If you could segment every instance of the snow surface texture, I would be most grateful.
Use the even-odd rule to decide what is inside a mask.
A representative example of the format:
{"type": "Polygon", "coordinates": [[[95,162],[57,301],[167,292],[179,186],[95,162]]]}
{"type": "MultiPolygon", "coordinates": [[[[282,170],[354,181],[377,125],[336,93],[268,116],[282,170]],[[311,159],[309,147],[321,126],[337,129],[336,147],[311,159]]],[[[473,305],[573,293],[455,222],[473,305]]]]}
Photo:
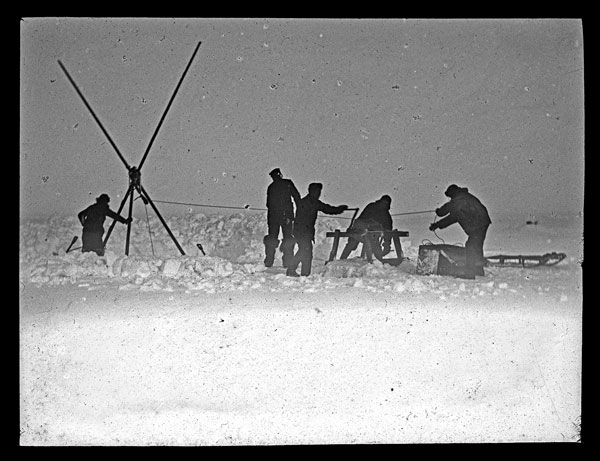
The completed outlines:
{"type": "MultiPolygon", "coordinates": [[[[534,226],[521,219],[495,219],[486,242],[486,254],[540,254],[555,251],[569,255],[560,265],[544,268],[486,267],[486,276],[471,280],[415,274],[419,244],[428,239],[441,244],[427,228],[430,217],[395,219],[395,227],[412,233],[401,241],[407,258],[399,267],[357,259],[360,248],[347,260],[324,264],[332,245],[325,232],[347,227],[346,221],[319,217],[311,277],[287,278],[281,267],[265,268],[262,238],[266,232],[265,215],[248,213],[224,216],[196,214],[168,218],[168,224],[187,254],[182,257],[157,218],[150,217],[151,237],[145,219],[133,222],[129,257],[124,256],[126,226],[116,225],[104,257],[78,250],[64,254],[71,238],[82,231],[75,217],[21,222],[20,236],[21,370],[21,443],[25,445],[187,445],[545,441],[578,440],[581,409],[582,217],[538,217],[534,226]],[[196,247],[200,242],[207,256],[196,247]]],[[[449,243],[464,242],[464,236],[458,230],[437,234],[449,243]]]]}

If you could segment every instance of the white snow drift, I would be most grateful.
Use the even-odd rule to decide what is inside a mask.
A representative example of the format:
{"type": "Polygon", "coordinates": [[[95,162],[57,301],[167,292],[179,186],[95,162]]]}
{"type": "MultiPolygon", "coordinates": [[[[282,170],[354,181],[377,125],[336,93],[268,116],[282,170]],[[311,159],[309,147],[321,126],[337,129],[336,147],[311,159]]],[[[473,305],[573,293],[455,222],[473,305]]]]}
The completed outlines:
{"type": "Polygon", "coordinates": [[[547,268],[488,267],[485,276],[472,280],[416,275],[417,247],[426,240],[465,241],[459,228],[433,234],[426,229],[432,216],[395,218],[395,228],[410,231],[410,237],[402,239],[406,260],[399,266],[368,264],[352,255],[350,260],[325,264],[331,245],[324,232],[346,226],[348,221],[319,217],[312,276],[287,278],[281,267],[264,268],[262,238],[266,232],[265,215],[248,213],[225,216],[197,214],[170,217],[167,222],[187,255],[181,255],[157,219],[141,219],[134,221],[129,258],[124,256],[125,226],[117,225],[103,257],[77,250],[65,255],[65,247],[82,230],[74,217],[24,221],[20,225],[21,444],[28,445],[229,445],[245,444],[577,441],[581,411],[582,217],[539,217],[529,226],[524,217],[493,217],[485,248],[486,254],[539,254],[555,251],[569,255],[561,264],[547,268]],[[207,256],[195,246],[200,242],[207,256]]]}

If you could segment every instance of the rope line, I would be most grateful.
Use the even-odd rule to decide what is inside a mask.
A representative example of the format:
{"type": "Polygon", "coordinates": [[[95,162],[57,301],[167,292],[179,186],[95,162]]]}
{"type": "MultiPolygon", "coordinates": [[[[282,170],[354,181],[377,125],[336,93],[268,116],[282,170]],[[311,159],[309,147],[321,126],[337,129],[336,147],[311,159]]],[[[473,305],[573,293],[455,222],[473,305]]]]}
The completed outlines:
{"type": "MultiPolygon", "coordinates": [[[[213,205],[192,203],[184,202],[168,201],[158,200],[154,200],[155,202],[162,203],[178,205],[191,206],[212,208],[229,209],[243,210],[264,211],[268,210],[265,208],[256,208],[248,206],[241,207],[220,205],[213,205]]],[[[436,210],[425,210],[423,211],[419,211],[399,213],[391,214],[391,216],[396,216],[418,214],[430,213],[436,210]]],[[[351,218],[338,216],[334,219],[353,219],[351,218]]],[[[345,211],[354,211],[354,208],[350,208],[345,211]]]]}
{"type": "MultiPolygon", "coordinates": [[[[444,244],[446,244],[445,240],[440,237],[435,230],[433,231],[432,231],[437,238],[444,244]]],[[[434,218],[434,223],[437,222],[437,215],[435,219],[434,218]]]]}
{"type": "Polygon", "coordinates": [[[433,230],[434,235],[444,244],[446,243],[444,239],[443,239],[434,231],[433,230]]]}
{"type": "Polygon", "coordinates": [[[435,210],[423,210],[425,211],[420,211],[408,212],[391,214],[391,216],[409,215],[414,214],[421,214],[435,212],[435,210]]]}
{"type": "Polygon", "coordinates": [[[215,205],[201,204],[181,202],[170,201],[154,200],[155,202],[162,203],[181,205],[189,206],[206,207],[211,208],[234,209],[245,210],[266,211],[266,208],[253,208],[248,206],[240,207],[231,206],[215,205]]]}

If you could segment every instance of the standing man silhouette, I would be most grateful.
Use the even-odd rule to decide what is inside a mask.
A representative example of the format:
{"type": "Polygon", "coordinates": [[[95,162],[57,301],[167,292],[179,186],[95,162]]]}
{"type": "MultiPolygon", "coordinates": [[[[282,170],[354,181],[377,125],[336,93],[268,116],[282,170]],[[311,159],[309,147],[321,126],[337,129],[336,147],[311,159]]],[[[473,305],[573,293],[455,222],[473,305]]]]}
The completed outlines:
{"type": "Polygon", "coordinates": [[[289,179],[284,179],[282,174],[279,168],[275,168],[268,174],[272,177],[272,182],[267,189],[267,216],[268,234],[264,237],[263,242],[265,246],[265,256],[264,263],[266,267],[271,267],[274,262],[276,249],[279,247],[279,234],[280,228],[282,233],[282,240],[280,248],[283,254],[282,259],[283,266],[286,267],[293,256],[295,243],[292,233],[292,229],[294,218],[294,209],[292,201],[298,206],[301,197],[294,183],[289,179]]]}
{"type": "Polygon", "coordinates": [[[315,224],[318,212],[334,215],[340,214],[348,209],[348,205],[332,206],[319,200],[320,198],[323,185],[320,183],[310,183],[308,190],[308,194],[302,198],[297,208],[296,217],[293,228],[294,237],[297,241],[298,245],[298,250],[288,265],[286,275],[291,277],[306,276],[310,275],[311,271],[313,255],[313,243],[315,235],[315,224]],[[296,270],[299,264],[301,264],[301,274],[297,274],[296,270]]]}

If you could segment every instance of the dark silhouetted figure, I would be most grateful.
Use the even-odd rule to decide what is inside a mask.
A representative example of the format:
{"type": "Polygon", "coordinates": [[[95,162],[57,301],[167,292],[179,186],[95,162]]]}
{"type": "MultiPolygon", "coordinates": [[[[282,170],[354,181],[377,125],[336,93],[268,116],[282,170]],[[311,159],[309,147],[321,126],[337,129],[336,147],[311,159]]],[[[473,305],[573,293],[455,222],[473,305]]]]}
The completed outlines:
{"type": "Polygon", "coordinates": [[[311,183],[308,188],[308,194],[301,199],[297,207],[296,216],[293,227],[293,234],[298,245],[298,249],[289,264],[286,273],[287,276],[310,276],[313,256],[313,245],[315,234],[315,224],[317,217],[319,211],[327,214],[336,215],[341,213],[348,209],[347,205],[332,206],[319,200],[321,195],[323,185],[320,183],[311,183]],[[301,263],[301,274],[297,274],[296,269],[301,263]]]}
{"type": "Polygon", "coordinates": [[[107,194],[103,194],[96,198],[96,203],[90,206],[78,214],[78,218],[83,227],[82,236],[82,252],[95,252],[100,256],[104,256],[104,249],[103,239],[104,230],[103,225],[107,216],[125,224],[131,223],[131,218],[125,219],[110,209],[109,204],[110,199],[107,194]]]}
{"type": "Polygon", "coordinates": [[[484,275],[484,266],[486,262],[483,253],[483,247],[487,231],[491,221],[487,209],[475,196],[468,192],[468,189],[451,184],[444,193],[451,200],[435,210],[437,216],[444,218],[430,225],[429,230],[443,229],[458,222],[469,238],[465,244],[466,256],[466,265],[465,270],[461,277],[472,279],[477,275],[484,275]]]}
{"type": "Polygon", "coordinates": [[[384,194],[381,198],[368,204],[347,232],[354,234],[352,237],[348,237],[348,241],[342,252],[340,259],[347,259],[351,252],[355,250],[361,241],[365,247],[367,258],[370,261],[372,253],[378,260],[382,261],[384,256],[388,254],[391,250],[391,235],[375,234],[367,234],[366,231],[375,231],[392,230],[393,221],[389,211],[391,204],[391,197],[384,194]],[[380,242],[383,235],[383,243],[380,242]]]}
{"type": "Polygon", "coordinates": [[[297,208],[301,198],[297,189],[292,181],[284,178],[279,168],[275,168],[269,174],[273,181],[268,187],[267,192],[267,216],[268,234],[264,237],[263,242],[265,246],[265,258],[264,263],[267,268],[273,266],[276,251],[279,245],[279,231],[281,228],[282,236],[282,240],[280,248],[282,252],[282,262],[284,267],[287,267],[289,261],[293,256],[295,243],[292,234],[292,228],[294,217],[294,210],[292,198],[297,208]]]}

